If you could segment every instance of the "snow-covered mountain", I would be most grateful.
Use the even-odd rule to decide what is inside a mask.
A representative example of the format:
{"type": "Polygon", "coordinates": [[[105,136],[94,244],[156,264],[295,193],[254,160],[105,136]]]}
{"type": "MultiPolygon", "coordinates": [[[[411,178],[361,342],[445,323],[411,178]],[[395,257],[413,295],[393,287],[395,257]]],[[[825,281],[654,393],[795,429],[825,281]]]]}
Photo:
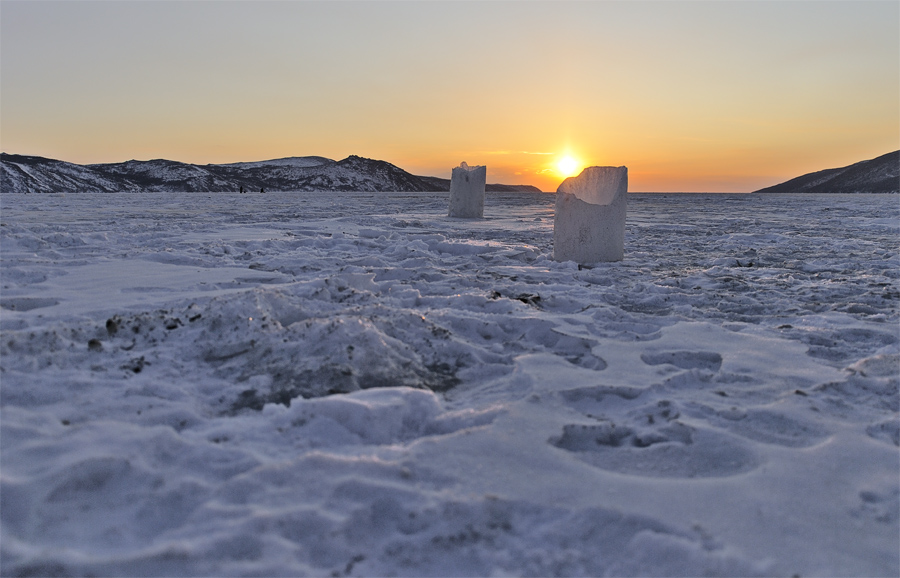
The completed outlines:
{"type": "MultiPolygon", "coordinates": [[[[160,159],[145,161],[133,160],[121,163],[81,165],[46,158],[2,153],[0,157],[0,187],[4,193],[101,192],[135,192],[146,191],[191,192],[234,191],[242,189],[249,191],[385,191],[405,192],[449,191],[449,179],[415,176],[387,162],[352,155],[339,161],[317,156],[293,157],[256,162],[198,165],[160,159]]],[[[540,192],[536,187],[525,185],[488,185],[487,190],[540,192]]]]}
{"type": "Polygon", "coordinates": [[[217,191],[234,189],[234,180],[211,165],[201,166],[160,159],[146,161],[133,160],[122,163],[86,165],[85,169],[92,170],[118,182],[118,191],[217,191]]]}
{"type": "Polygon", "coordinates": [[[266,167],[281,167],[308,168],[334,162],[333,160],[324,157],[314,156],[308,156],[306,157],[289,157],[264,161],[248,162],[241,162],[216,165],[223,167],[229,167],[241,169],[248,169],[266,167]]]}
{"type": "Polygon", "coordinates": [[[0,191],[14,193],[37,192],[60,192],[67,191],[90,192],[104,192],[118,190],[137,190],[130,187],[125,187],[121,180],[84,166],[36,156],[11,155],[3,153],[0,157],[0,191]]]}
{"type": "Polygon", "coordinates": [[[873,159],[859,162],[845,167],[828,169],[803,175],[780,184],[754,191],[759,193],[900,193],[900,151],[895,151],[873,159]]]}

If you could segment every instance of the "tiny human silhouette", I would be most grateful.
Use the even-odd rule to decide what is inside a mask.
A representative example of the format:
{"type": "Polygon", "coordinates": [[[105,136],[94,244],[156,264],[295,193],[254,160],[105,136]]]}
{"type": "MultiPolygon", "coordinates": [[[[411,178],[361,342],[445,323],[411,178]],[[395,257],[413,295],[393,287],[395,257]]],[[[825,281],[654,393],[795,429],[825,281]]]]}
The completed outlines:
{"type": "Polygon", "coordinates": [[[264,188],[261,188],[260,191],[260,193],[265,193],[265,192],[264,188]]]}
{"type": "Polygon", "coordinates": [[[242,186],[240,186],[240,194],[243,194],[244,192],[244,187],[242,186]]]}

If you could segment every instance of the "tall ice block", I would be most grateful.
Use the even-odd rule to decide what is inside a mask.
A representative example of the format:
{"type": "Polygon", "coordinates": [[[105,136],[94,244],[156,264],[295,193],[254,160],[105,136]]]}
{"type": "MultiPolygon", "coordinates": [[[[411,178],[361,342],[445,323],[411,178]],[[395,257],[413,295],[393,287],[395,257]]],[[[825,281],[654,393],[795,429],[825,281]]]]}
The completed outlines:
{"type": "Polygon", "coordinates": [[[479,218],[483,217],[486,176],[486,166],[469,166],[463,161],[460,166],[452,169],[450,192],[449,217],[470,218],[479,218]]]}
{"type": "Polygon", "coordinates": [[[569,177],[558,187],[555,210],[554,229],[554,261],[575,261],[582,264],[623,260],[624,254],[624,240],[626,213],[627,181],[627,167],[603,167],[596,166],[587,168],[577,177],[569,177]]]}

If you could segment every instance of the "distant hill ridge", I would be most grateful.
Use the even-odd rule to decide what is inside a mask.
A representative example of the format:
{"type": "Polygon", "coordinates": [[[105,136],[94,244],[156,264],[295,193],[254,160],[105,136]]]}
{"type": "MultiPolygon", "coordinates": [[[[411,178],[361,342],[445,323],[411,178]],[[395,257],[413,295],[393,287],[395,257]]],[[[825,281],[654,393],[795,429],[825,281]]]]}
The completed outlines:
{"type": "Polygon", "coordinates": [[[754,191],[754,193],[806,193],[823,194],[846,193],[900,193],[900,149],[873,159],[859,162],[845,167],[822,170],[797,177],[780,184],[754,191]]]}
{"type": "MultiPolygon", "coordinates": [[[[0,190],[4,193],[115,192],[161,191],[166,192],[208,192],[237,191],[242,187],[248,191],[321,191],[436,192],[449,191],[451,181],[434,177],[415,176],[390,163],[352,155],[339,161],[317,156],[293,157],[255,162],[197,165],[161,159],[142,161],[133,160],[120,163],[82,165],[41,157],[1,153],[0,158],[0,190]]],[[[528,185],[487,184],[486,190],[496,192],[541,192],[538,188],[528,185]]]]}

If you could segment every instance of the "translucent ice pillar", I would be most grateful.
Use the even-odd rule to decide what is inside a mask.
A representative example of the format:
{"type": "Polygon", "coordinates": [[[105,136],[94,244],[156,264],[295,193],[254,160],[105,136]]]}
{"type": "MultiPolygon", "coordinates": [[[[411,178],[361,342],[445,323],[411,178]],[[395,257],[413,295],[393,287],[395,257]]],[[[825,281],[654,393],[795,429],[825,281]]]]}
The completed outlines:
{"type": "Polygon", "coordinates": [[[587,167],[579,176],[567,178],[558,188],[555,210],[554,229],[554,261],[575,261],[579,263],[591,263],[622,260],[624,256],[624,238],[626,214],[627,180],[627,167],[587,167]]]}
{"type": "Polygon", "coordinates": [[[449,217],[472,218],[482,218],[483,214],[486,176],[486,166],[480,166],[470,167],[463,161],[460,166],[452,169],[450,193],[449,217]]]}

